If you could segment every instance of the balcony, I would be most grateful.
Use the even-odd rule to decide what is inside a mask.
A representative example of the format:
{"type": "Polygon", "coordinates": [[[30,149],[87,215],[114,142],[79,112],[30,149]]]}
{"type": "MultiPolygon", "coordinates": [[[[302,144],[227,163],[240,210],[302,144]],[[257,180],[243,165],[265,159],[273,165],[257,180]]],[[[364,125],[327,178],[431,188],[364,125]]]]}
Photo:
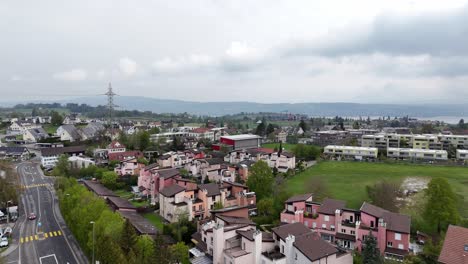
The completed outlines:
{"type": "Polygon", "coordinates": [[[305,218],[316,219],[320,216],[316,213],[315,214],[307,212],[304,212],[304,216],[305,218]]]}
{"type": "Polygon", "coordinates": [[[340,223],[344,226],[349,227],[355,227],[356,225],[356,223],[355,222],[351,222],[348,220],[344,220],[340,223]]]}

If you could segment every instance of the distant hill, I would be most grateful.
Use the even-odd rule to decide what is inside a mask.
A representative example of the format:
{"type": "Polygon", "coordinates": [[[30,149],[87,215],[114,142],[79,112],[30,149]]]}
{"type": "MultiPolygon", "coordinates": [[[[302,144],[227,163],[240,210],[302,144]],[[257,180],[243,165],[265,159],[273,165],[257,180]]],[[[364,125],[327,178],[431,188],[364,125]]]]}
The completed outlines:
{"type": "MultiPolygon", "coordinates": [[[[447,116],[468,116],[468,104],[422,104],[418,105],[396,104],[368,104],[346,103],[274,103],[268,104],[249,102],[195,102],[176,100],[171,100],[142,97],[120,96],[115,98],[115,102],[122,109],[131,110],[150,111],[158,113],[183,113],[185,112],[198,115],[209,115],[218,116],[243,112],[287,112],[317,116],[392,116],[390,117],[399,116],[424,117],[447,116]]],[[[93,97],[91,98],[78,98],[67,101],[77,103],[86,103],[94,106],[106,104],[106,97],[93,97]]]]}
{"type": "MultiPolygon", "coordinates": [[[[416,104],[412,105],[406,104],[369,104],[347,103],[274,103],[268,104],[249,102],[195,102],[176,100],[159,99],[146,97],[120,96],[115,97],[115,103],[120,107],[117,109],[129,110],[151,111],[157,113],[182,113],[186,112],[191,114],[200,115],[218,116],[243,112],[288,112],[298,114],[304,114],[314,116],[342,116],[346,117],[369,116],[403,116],[418,117],[422,118],[427,117],[452,116],[457,117],[468,117],[468,104],[416,104]]],[[[92,106],[103,105],[107,104],[106,97],[85,97],[59,101],[59,103],[85,103],[92,106]]],[[[25,102],[0,102],[0,106],[7,106],[25,102]]]]}

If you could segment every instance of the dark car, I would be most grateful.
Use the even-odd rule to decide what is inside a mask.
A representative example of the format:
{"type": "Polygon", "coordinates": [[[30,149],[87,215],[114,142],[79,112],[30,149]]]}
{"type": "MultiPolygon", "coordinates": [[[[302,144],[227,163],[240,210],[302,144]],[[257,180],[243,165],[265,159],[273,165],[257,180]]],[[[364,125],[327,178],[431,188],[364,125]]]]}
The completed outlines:
{"type": "Polygon", "coordinates": [[[36,215],[34,213],[30,213],[28,217],[29,220],[35,220],[36,219],[36,215]]]}

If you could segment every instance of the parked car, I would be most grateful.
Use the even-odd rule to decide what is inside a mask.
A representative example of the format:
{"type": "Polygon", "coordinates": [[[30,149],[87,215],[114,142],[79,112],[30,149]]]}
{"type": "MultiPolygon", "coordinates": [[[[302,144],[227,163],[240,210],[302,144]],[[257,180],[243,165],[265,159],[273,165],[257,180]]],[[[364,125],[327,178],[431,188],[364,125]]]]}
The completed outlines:
{"type": "Polygon", "coordinates": [[[0,241],[0,247],[8,247],[9,244],[8,239],[9,238],[3,237],[2,237],[0,241]]]}
{"type": "Polygon", "coordinates": [[[34,213],[30,213],[28,217],[29,220],[35,220],[36,219],[36,215],[34,213]]]}

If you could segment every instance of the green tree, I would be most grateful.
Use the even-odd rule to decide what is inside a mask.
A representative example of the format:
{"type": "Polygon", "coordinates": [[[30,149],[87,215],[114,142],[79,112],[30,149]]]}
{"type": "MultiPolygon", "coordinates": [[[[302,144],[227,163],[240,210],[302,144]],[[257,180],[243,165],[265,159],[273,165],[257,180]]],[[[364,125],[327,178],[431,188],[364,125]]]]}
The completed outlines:
{"type": "Polygon", "coordinates": [[[398,207],[398,202],[397,198],[400,187],[397,183],[388,181],[387,180],[383,180],[376,183],[372,186],[366,186],[366,189],[368,196],[373,204],[380,207],[393,212],[398,212],[399,208],[398,207]]]}
{"type": "Polygon", "coordinates": [[[215,202],[213,206],[214,206],[214,210],[216,210],[223,209],[224,207],[223,203],[220,201],[219,202],[215,202]]]}
{"type": "Polygon", "coordinates": [[[305,121],[306,120],[301,119],[300,124],[299,122],[299,126],[305,133],[308,129],[308,127],[305,121]]]}
{"type": "Polygon", "coordinates": [[[458,122],[458,127],[461,129],[465,129],[466,125],[465,127],[465,123],[464,119],[460,119],[459,124],[458,122]]]}
{"type": "Polygon", "coordinates": [[[151,141],[150,140],[150,135],[147,131],[143,131],[138,133],[139,141],[139,149],[142,151],[146,149],[150,146],[151,141]]]}
{"type": "Polygon", "coordinates": [[[362,252],[362,263],[365,264],[376,264],[383,263],[383,261],[378,248],[377,241],[376,237],[373,236],[371,231],[369,231],[369,235],[365,237],[363,241],[362,252]]]}
{"type": "Polygon", "coordinates": [[[53,170],[53,174],[56,176],[64,176],[69,177],[70,175],[70,164],[68,161],[68,156],[64,154],[62,155],[60,155],[57,162],[55,167],[53,170]]]}
{"type": "Polygon", "coordinates": [[[265,135],[266,126],[264,122],[263,122],[259,124],[258,125],[255,132],[256,135],[263,136],[265,135]]]}
{"type": "Polygon", "coordinates": [[[258,215],[261,216],[270,216],[274,215],[274,209],[273,204],[274,206],[274,202],[273,198],[264,198],[257,203],[258,215]]]}
{"type": "Polygon", "coordinates": [[[138,237],[135,246],[135,251],[137,258],[137,263],[144,264],[149,264],[153,263],[154,255],[154,243],[152,239],[147,235],[143,235],[138,237]]]}
{"type": "Polygon", "coordinates": [[[154,244],[153,263],[162,264],[169,264],[170,260],[170,253],[167,247],[164,242],[163,238],[161,235],[157,235],[154,240],[154,244]]]}
{"type": "Polygon", "coordinates": [[[274,178],[271,169],[266,162],[261,160],[253,164],[251,168],[250,175],[247,180],[247,185],[249,189],[255,192],[258,200],[260,200],[271,195],[273,188],[274,178]]]}
{"type": "Polygon", "coordinates": [[[179,263],[186,264],[190,263],[189,260],[189,255],[188,250],[189,252],[189,247],[182,242],[178,242],[178,243],[169,247],[169,251],[171,256],[171,259],[173,263],[179,263]]]}
{"type": "Polygon", "coordinates": [[[63,121],[63,117],[56,111],[51,111],[51,124],[55,126],[57,126],[61,125],[63,121]]]}
{"type": "Polygon", "coordinates": [[[104,172],[102,176],[101,183],[106,187],[113,190],[117,188],[117,182],[118,176],[115,172],[111,171],[106,171],[108,172],[104,172]]]}
{"type": "Polygon", "coordinates": [[[133,226],[130,223],[127,219],[126,219],[124,223],[120,240],[120,245],[123,251],[126,255],[130,253],[135,245],[137,241],[137,236],[133,226]]]}
{"type": "Polygon", "coordinates": [[[449,224],[457,224],[460,218],[457,209],[457,203],[455,194],[446,179],[442,178],[433,178],[429,183],[425,194],[427,201],[424,211],[424,216],[433,227],[436,227],[437,233],[441,234],[442,231],[446,229],[449,224]]]}
{"type": "Polygon", "coordinates": [[[275,129],[274,125],[270,123],[270,125],[269,123],[266,129],[266,135],[269,135],[275,131],[275,129]]]}

